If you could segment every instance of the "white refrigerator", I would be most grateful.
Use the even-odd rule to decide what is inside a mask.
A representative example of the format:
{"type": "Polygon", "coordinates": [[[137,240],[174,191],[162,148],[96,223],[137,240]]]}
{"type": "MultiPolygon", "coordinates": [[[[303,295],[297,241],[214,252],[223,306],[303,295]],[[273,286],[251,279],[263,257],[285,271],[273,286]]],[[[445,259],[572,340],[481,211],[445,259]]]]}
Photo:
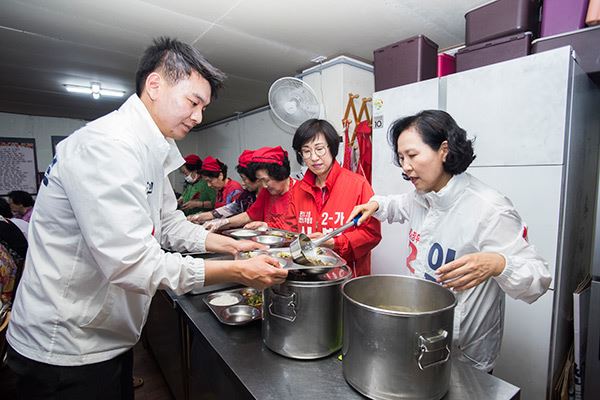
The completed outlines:
{"type": "MultiPolygon", "coordinates": [[[[572,294],[577,284],[589,270],[598,163],[600,92],[578,66],[569,47],[558,49],[443,77],[377,92],[373,96],[373,187],[376,194],[394,194],[413,190],[412,185],[402,179],[400,169],[392,164],[393,156],[388,140],[389,126],[397,119],[425,109],[443,109],[450,113],[475,141],[476,160],[467,171],[509,197],[528,226],[529,239],[548,262],[553,278],[550,290],[531,305],[507,297],[504,334],[500,356],[493,374],[521,388],[523,399],[552,398],[552,391],[568,352],[572,337],[572,294]]],[[[373,252],[373,273],[389,273],[406,274],[407,239],[408,227],[383,223],[382,228],[382,242],[373,252]]]]}

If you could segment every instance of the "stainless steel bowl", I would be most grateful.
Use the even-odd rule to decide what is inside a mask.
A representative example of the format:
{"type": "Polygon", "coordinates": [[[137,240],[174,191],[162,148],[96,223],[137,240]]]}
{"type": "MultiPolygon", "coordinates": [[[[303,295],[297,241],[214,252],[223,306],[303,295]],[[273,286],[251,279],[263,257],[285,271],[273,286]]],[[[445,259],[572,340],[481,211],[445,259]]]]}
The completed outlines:
{"type": "Polygon", "coordinates": [[[247,323],[260,318],[260,312],[257,308],[247,305],[235,305],[237,306],[226,307],[221,313],[221,317],[224,323],[232,325],[239,325],[247,323]]]}
{"type": "Polygon", "coordinates": [[[265,245],[274,246],[279,246],[283,245],[286,240],[284,237],[271,235],[260,235],[258,236],[252,237],[251,239],[257,242],[265,245]]]}

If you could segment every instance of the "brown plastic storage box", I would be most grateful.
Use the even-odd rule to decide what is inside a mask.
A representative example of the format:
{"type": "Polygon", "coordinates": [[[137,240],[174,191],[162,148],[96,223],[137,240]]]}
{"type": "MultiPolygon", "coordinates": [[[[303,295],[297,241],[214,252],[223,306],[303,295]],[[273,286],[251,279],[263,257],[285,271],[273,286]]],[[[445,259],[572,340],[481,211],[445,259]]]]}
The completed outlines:
{"type": "Polygon", "coordinates": [[[532,32],[533,37],[538,37],[540,15],[539,11],[540,3],[538,0],[495,0],[468,11],[465,15],[466,22],[465,41],[466,47],[519,33],[528,32],[532,32]]]}
{"type": "Polygon", "coordinates": [[[498,39],[489,42],[467,47],[460,50],[456,53],[456,66],[457,72],[463,71],[516,58],[530,54],[532,36],[531,32],[527,32],[498,39]]]}
{"type": "Polygon", "coordinates": [[[569,45],[574,49],[577,62],[584,71],[600,86],[600,25],[592,27],[552,36],[542,38],[535,40],[532,44],[532,53],[539,53],[544,51],[569,45]]]}
{"type": "Polygon", "coordinates": [[[374,51],[374,60],[375,90],[378,91],[415,82],[437,77],[437,55],[438,45],[423,35],[419,35],[378,49],[374,51]]]}

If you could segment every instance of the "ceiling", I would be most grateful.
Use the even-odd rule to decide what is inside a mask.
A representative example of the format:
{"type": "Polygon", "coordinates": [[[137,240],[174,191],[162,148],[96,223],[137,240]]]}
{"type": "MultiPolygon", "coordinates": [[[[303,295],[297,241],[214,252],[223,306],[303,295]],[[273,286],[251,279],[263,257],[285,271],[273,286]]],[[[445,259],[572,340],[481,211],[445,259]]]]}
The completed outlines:
{"type": "Polygon", "coordinates": [[[374,49],[419,34],[424,34],[437,43],[441,49],[461,44],[464,40],[464,13],[488,0],[306,0],[302,1],[270,0],[51,0],[2,0],[0,4],[0,92],[0,112],[63,117],[91,120],[117,108],[124,100],[105,98],[94,100],[88,95],[66,93],[65,84],[89,85],[91,81],[99,81],[105,89],[124,89],[128,95],[134,92],[134,78],[138,59],[154,37],[171,36],[191,44],[200,50],[209,61],[227,73],[226,88],[205,112],[205,122],[212,122],[265,105],[270,84],[280,77],[294,75],[313,64],[310,60],[320,55],[330,58],[342,54],[372,61],[374,49]]]}

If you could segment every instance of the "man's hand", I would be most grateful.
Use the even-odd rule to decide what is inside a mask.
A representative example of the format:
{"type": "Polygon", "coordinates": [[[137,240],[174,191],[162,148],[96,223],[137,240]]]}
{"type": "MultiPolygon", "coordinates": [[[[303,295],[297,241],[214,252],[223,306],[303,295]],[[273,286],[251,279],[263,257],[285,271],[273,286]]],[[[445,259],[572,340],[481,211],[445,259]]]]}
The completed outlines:
{"type": "Polygon", "coordinates": [[[270,247],[267,246],[254,241],[248,240],[236,240],[235,243],[237,252],[249,251],[256,250],[266,250],[270,247]]]}
{"type": "Polygon", "coordinates": [[[438,282],[443,282],[443,286],[459,291],[463,291],[476,286],[484,282],[491,277],[500,275],[503,271],[505,267],[505,259],[501,254],[480,252],[465,255],[455,260],[444,265],[436,270],[436,278],[438,282]]]}
{"type": "Polygon", "coordinates": [[[287,277],[288,271],[282,268],[277,260],[267,255],[262,255],[241,261],[240,276],[240,283],[262,290],[275,284],[283,283],[287,277]]]}
{"type": "Polygon", "coordinates": [[[257,250],[265,250],[269,247],[256,242],[248,240],[237,240],[221,235],[213,233],[209,233],[206,239],[206,249],[211,252],[218,253],[226,253],[235,255],[239,252],[257,250]]]}
{"type": "Polygon", "coordinates": [[[267,255],[261,255],[245,260],[225,261],[217,260],[205,260],[205,285],[210,285],[225,282],[236,282],[262,290],[267,287],[277,284],[283,283],[287,277],[288,271],[282,268],[277,260],[267,255]]]}

